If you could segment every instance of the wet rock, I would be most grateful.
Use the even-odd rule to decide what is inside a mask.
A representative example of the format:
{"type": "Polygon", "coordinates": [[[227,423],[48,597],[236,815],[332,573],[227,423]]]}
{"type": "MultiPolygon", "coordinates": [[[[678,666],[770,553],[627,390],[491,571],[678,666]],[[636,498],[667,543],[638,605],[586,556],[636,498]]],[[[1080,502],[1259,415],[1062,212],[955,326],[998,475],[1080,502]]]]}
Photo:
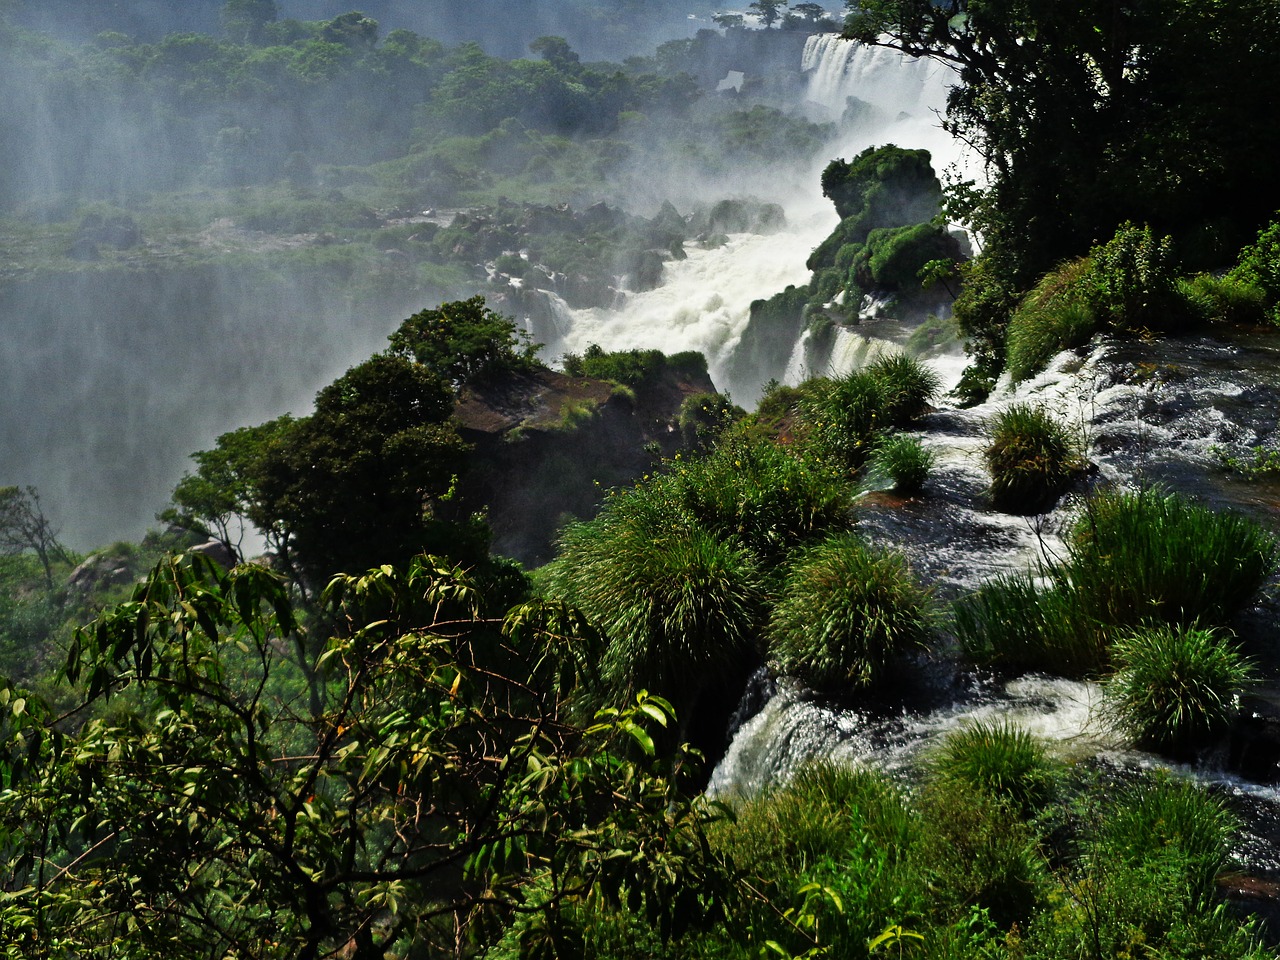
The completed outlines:
{"type": "Polygon", "coordinates": [[[91,555],[71,571],[67,581],[68,589],[76,593],[87,595],[112,587],[130,583],[136,578],[126,558],[103,553],[91,555]]]}
{"type": "Polygon", "coordinates": [[[221,540],[211,539],[188,549],[188,553],[206,557],[227,571],[235,566],[238,561],[238,557],[233,549],[221,540]]]}

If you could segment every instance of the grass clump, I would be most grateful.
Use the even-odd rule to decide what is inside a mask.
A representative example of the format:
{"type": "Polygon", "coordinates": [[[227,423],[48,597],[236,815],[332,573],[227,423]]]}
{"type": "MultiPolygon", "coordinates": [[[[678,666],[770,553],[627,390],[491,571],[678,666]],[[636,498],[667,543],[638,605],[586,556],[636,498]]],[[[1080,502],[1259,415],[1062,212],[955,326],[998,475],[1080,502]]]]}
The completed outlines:
{"type": "Polygon", "coordinates": [[[743,888],[751,891],[732,912],[736,944],[722,943],[710,956],[743,958],[773,955],[800,956],[820,944],[827,956],[866,957],[868,941],[889,925],[920,914],[927,892],[912,857],[921,829],[920,820],[897,789],[877,773],[821,762],[801,768],[787,785],[772,789],[736,808],[736,822],[727,822],[711,837],[715,850],[745,872],[743,888]],[[816,921],[805,930],[791,919],[808,916],[816,921]]]}
{"type": "Polygon", "coordinates": [[[1099,675],[1111,666],[1114,643],[1136,630],[1162,626],[1223,626],[1252,599],[1277,567],[1280,549],[1275,539],[1254,522],[1235,514],[1215,512],[1153,487],[1134,492],[1107,491],[1089,499],[1069,532],[1065,561],[1028,574],[997,578],[953,606],[955,631],[964,649],[975,661],[1013,668],[1047,670],[1067,676],[1099,675]]]}
{"type": "Polygon", "coordinates": [[[1053,779],[1052,768],[1042,744],[1027,731],[1005,720],[974,720],[948,735],[928,759],[930,778],[939,785],[962,784],[1009,804],[1021,816],[1029,816],[1045,804],[1051,794],[1053,779]]]}
{"type": "Polygon", "coordinates": [[[1106,707],[1110,722],[1140,745],[1183,759],[1228,730],[1236,712],[1236,698],[1252,678],[1252,665],[1218,631],[1190,626],[1160,626],[1136,631],[1117,640],[1112,655],[1118,670],[1108,681],[1106,707]]]}
{"type": "Polygon", "coordinates": [[[982,585],[976,592],[958,600],[953,607],[953,625],[963,650],[974,662],[1019,670],[1041,670],[1064,676],[1091,676],[1105,667],[1109,659],[1105,634],[1098,629],[1061,569],[1051,568],[1037,575],[1026,574],[998,577],[982,585]]]}
{"type": "Polygon", "coordinates": [[[839,377],[810,380],[806,383],[798,406],[800,426],[806,440],[818,455],[828,459],[851,471],[861,468],[869,458],[880,429],[888,425],[884,412],[885,403],[880,380],[867,371],[858,371],[839,377]]]}
{"type": "Polygon", "coordinates": [[[919,359],[900,352],[895,352],[880,356],[866,367],[864,373],[878,386],[881,426],[905,427],[911,424],[928,410],[930,401],[936,397],[941,388],[941,380],[938,374],[919,359]]]}
{"type": "Polygon", "coordinates": [[[902,494],[911,495],[919,493],[936,462],[936,454],[922,444],[919,438],[903,434],[892,434],[881,439],[875,446],[872,458],[872,468],[874,472],[886,477],[892,482],[894,490],[902,494]]]}
{"type": "Polygon", "coordinates": [[[801,455],[765,438],[737,435],[722,439],[710,455],[673,464],[669,478],[655,482],[680,504],[680,508],[718,536],[735,538],[745,544],[767,566],[780,562],[786,553],[835,529],[845,529],[849,525],[853,491],[832,467],[818,460],[801,455]]]}
{"type": "Polygon", "coordinates": [[[1262,288],[1243,279],[1231,276],[1217,277],[1211,274],[1203,273],[1179,282],[1179,291],[1197,317],[1204,322],[1226,323],[1236,325],[1251,325],[1263,322],[1267,314],[1267,296],[1262,288]]]}
{"type": "Polygon", "coordinates": [[[1207,625],[1223,625],[1252,599],[1275,570],[1280,556],[1280,544],[1259,525],[1239,514],[1215,511],[1151,486],[1135,492],[1109,491],[1089,499],[1071,531],[1069,572],[1074,590],[1088,601],[1089,614],[1100,623],[1133,628],[1151,621],[1188,625],[1199,621],[1207,625]]]}
{"type": "Polygon", "coordinates": [[[1175,867],[1181,883],[1193,902],[1204,905],[1214,894],[1214,879],[1229,862],[1233,837],[1240,824],[1222,797],[1209,793],[1192,783],[1154,775],[1122,789],[1098,833],[1098,847],[1096,854],[1130,866],[1138,866],[1162,861],[1175,867]]]}
{"type": "Polygon", "coordinates": [[[930,629],[928,593],[915,580],[901,555],[870,547],[851,534],[839,534],[804,553],[789,571],[769,622],[770,651],[783,671],[818,689],[833,689],[867,686],[880,678],[891,661],[907,647],[923,642],[930,629]]]}
{"type": "Polygon", "coordinates": [[[1042,369],[1051,357],[1062,350],[1082,345],[1090,339],[1100,326],[1100,321],[1087,299],[1087,277],[1093,266],[1092,259],[1085,257],[1071,262],[1048,274],[1022,302],[1010,319],[1006,335],[1006,367],[1014,384],[1026,380],[1042,369]]]}
{"type": "Polygon", "coordinates": [[[628,490],[612,497],[601,514],[591,521],[572,524],[562,533],[558,558],[543,573],[545,589],[582,610],[606,634],[609,643],[600,668],[603,701],[620,703],[645,689],[673,701],[682,719],[688,716],[700,691],[728,671],[735,671],[750,650],[762,613],[765,592],[756,559],[738,543],[721,540],[682,514],[661,486],[628,490]]]}
{"type": "Polygon", "coordinates": [[[992,477],[991,495],[997,509],[1013,514],[1030,515],[1044,512],[1054,504],[1081,470],[1082,460],[1078,448],[1067,427],[1040,408],[1027,404],[1014,404],[996,416],[989,426],[989,439],[983,451],[984,461],[992,477]]]}

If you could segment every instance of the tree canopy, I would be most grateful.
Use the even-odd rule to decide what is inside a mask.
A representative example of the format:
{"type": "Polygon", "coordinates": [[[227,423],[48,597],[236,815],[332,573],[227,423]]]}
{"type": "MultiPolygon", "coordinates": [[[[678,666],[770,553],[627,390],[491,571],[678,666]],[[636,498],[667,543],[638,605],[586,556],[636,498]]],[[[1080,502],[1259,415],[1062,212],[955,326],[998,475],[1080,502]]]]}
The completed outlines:
{"type": "Polygon", "coordinates": [[[616,901],[623,890],[668,935],[705,920],[699,898],[714,894],[720,872],[702,837],[715,809],[681,794],[677,763],[656,759],[650,729],[670,719],[665,702],[644,696],[579,723],[565,707],[576,686],[590,682],[591,634],[573,614],[554,604],[527,603],[486,621],[476,589],[459,570],[427,560],[333,580],[323,598],[332,634],[307,631],[282,579],[252,564],[225,573],[205,561],[180,558],[164,561],[128,600],[79,632],[67,660],[66,679],[84,699],[75,713],[96,718],[67,728],[37,699],[0,687],[0,952],[29,960],[57,957],[204,958],[379,958],[392,947],[452,956],[483,949],[513,916],[522,916],[527,951],[574,957],[555,920],[565,902],[590,892],[616,901]]]}
{"type": "Polygon", "coordinates": [[[1208,266],[1224,266],[1280,203],[1280,186],[1256,158],[1275,154],[1280,132],[1257,119],[1275,114],[1279,97],[1273,85],[1257,82],[1280,52],[1280,20],[1273,0],[1245,0],[1239,3],[1148,0],[1127,5],[1101,0],[1030,4],[1013,0],[867,0],[851,6],[845,35],[953,64],[959,78],[949,97],[946,127],[976,150],[987,169],[988,186],[981,191],[953,195],[953,212],[975,225],[1017,289],[1025,289],[1047,270],[1105,240],[1125,221],[1149,224],[1159,233],[1173,235],[1185,260],[1208,266]]]}

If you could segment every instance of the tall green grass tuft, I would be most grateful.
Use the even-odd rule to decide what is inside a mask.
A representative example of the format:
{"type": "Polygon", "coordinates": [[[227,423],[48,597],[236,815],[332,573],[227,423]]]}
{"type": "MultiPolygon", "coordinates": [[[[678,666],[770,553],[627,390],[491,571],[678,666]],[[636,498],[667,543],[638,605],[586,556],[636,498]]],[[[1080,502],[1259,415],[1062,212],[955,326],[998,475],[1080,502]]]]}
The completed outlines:
{"type": "Polygon", "coordinates": [[[884,354],[866,366],[864,373],[878,385],[880,400],[881,426],[907,427],[926,412],[932,399],[937,396],[941,388],[941,380],[938,374],[922,361],[901,352],[884,354]]]}
{"type": "Polygon", "coordinates": [[[930,630],[929,593],[918,585],[901,555],[868,546],[850,533],[831,537],[802,554],[789,571],[768,625],[771,653],[785,673],[821,690],[865,686],[879,679],[887,665],[907,647],[924,642],[930,630]]]}
{"type": "Polygon", "coordinates": [[[1165,861],[1176,867],[1192,900],[1201,906],[1213,898],[1215,878],[1229,862],[1233,838],[1240,824],[1223,798],[1190,783],[1160,775],[1143,779],[1121,790],[1099,833],[1097,854],[1133,866],[1165,861]]]}
{"type": "Polygon", "coordinates": [[[1208,625],[1223,625],[1255,596],[1280,561],[1280,544],[1259,525],[1239,514],[1215,511],[1153,486],[1135,492],[1107,491],[1088,500],[1070,534],[1068,573],[1072,590],[1080,596],[1090,616],[1102,624],[1135,628],[1151,621],[1188,625],[1200,621],[1208,625]]]}
{"type": "Polygon", "coordinates": [[[928,771],[932,780],[941,785],[960,783],[1009,804],[1014,811],[1024,818],[1033,814],[1050,799],[1054,779],[1053,769],[1042,744],[1027,731],[1005,720],[975,720],[966,724],[946,737],[928,759],[928,771]]]}
{"type": "Polygon", "coordinates": [[[869,458],[879,430],[888,425],[884,413],[884,398],[879,380],[865,371],[859,371],[841,377],[811,380],[806,384],[799,403],[800,424],[807,441],[819,455],[852,470],[860,469],[869,458]]]}
{"type": "Polygon", "coordinates": [[[767,439],[732,435],[721,441],[710,455],[670,464],[668,474],[652,481],[686,513],[717,536],[741,540],[766,566],[779,562],[786,553],[833,530],[847,528],[851,521],[852,489],[836,468],[815,458],[804,456],[767,439]]]}
{"type": "Polygon", "coordinates": [[[1267,299],[1265,291],[1260,287],[1245,280],[1229,276],[1217,277],[1211,274],[1203,273],[1186,280],[1179,281],[1178,289],[1195,316],[1202,322],[1250,325],[1262,323],[1267,317],[1267,299]]]}
{"type": "Polygon", "coordinates": [[[1086,676],[1098,673],[1109,661],[1106,636],[1091,619],[1068,582],[1062,581],[1057,570],[1048,570],[1037,576],[1028,573],[995,578],[953,604],[953,626],[964,653],[974,662],[1012,669],[1045,671],[1064,676],[1086,676]]]}
{"type": "Polygon", "coordinates": [[[763,614],[764,585],[755,557],[737,542],[721,540],[682,513],[662,487],[632,489],[614,496],[595,520],[570,525],[562,534],[559,554],[543,575],[544,590],[578,607],[607,634],[609,643],[600,669],[603,701],[618,703],[643,688],[675,702],[679,716],[687,715],[700,690],[726,671],[735,670],[750,651],[763,614]]]}
{"type": "Polygon", "coordinates": [[[1055,503],[1081,469],[1082,461],[1078,448],[1067,427],[1039,408],[1028,404],[1014,404],[994,417],[988,429],[989,437],[983,452],[984,461],[992,477],[991,494],[995,507],[1004,512],[1028,515],[1044,512],[1055,503]]]}
{"type": "Polygon", "coordinates": [[[1223,626],[1256,595],[1280,562],[1280,544],[1257,524],[1233,513],[1218,513],[1155,488],[1131,492],[1106,491],[1088,500],[1069,532],[1065,561],[1030,574],[998,578],[953,605],[956,634],[967,654],[977,662],[1077,676],[1102,674],[1111,664],[1113,643],[1135,630],[1151,626],[1223,626]]]}
{"type": "Polygon", "coordinates": [[[908,495],[919,493],[936,462],[936,454],[922,444],[919,438],[903,434],[892,434],[884,437],[875,445],[871,463],[872,470],[890,480],[895,491],[908,495]]]}
{"type": "Polygon", "coordinates": [[[1045,276],[1019,306],[1010,319],[1006,335],[1006,367],[1013,382],[1017,383],[1027,379],[1042,369],[1050,358],[1062,350],[1085,344],[1102,325],[1088,299],[1088,277],[1094,262],[1086,256],[1066,264],[1045,276]]]}
{"type": "Polygon", "coordinates": [[[1140,745],[1180,758],[1188,757],[1228,729],[1236,713],[1236,698],[1252,678],[1252,666],[1235,647],[1215,630],[1186,626],[1161,626],[1136,631],[1117,640],[1112,655],[1118,670],[1107,682],[1106,713],[1110,722],[1140,745]]]}

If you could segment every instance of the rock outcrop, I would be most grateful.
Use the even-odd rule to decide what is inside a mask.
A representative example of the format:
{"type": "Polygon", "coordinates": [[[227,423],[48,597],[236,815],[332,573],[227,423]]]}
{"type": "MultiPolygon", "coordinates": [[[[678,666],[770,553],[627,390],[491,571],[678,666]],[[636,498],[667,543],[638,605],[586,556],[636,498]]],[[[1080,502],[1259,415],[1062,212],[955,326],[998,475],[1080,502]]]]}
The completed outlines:
{"type": "Polygon", "coordinates": [[[545,368],[509,375],[500,381],[464,391],[455,414],[461,435],[475,447],[466,490],[487,506],[494,552],[534,564],[550,559],[555,534],[567,519],[593,517],[607,488],[631,482],[680,449],[683,440],[677,422],[685,397],[715,391],[705,367],[669,366],[633,387],[585,377],[573,377],[545,368]]]}

